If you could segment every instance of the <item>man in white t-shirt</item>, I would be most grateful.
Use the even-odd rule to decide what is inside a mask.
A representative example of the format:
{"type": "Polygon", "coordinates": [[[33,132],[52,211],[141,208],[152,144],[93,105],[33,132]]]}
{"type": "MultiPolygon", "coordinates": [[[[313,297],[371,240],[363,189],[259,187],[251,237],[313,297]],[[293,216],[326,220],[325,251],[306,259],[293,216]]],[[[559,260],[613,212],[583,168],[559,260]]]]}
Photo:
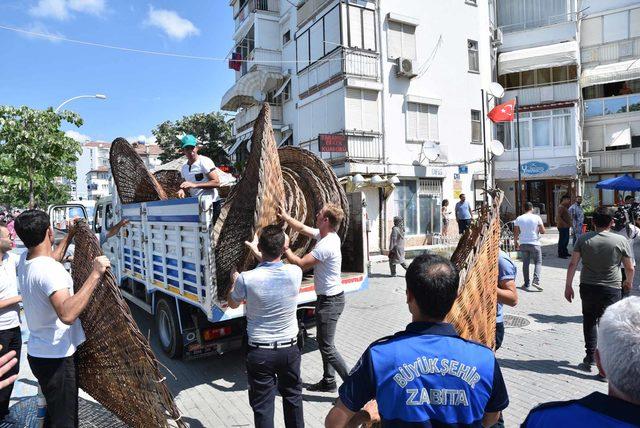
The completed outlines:
{"type": "Polygon", "coordinates": [[[296,220],[280,209],[280,217],[288,223],[292,229],[316,240],[316,245],[310,253],[301,258],[295,255],[290,249],[286,250],[285,255],[290,262],[302,268],[305,271],[314,268],[314,280],[317,297],[315,313],[316,317],[317,339],[323,362],[324,375],[322,380],[306,389],[312,391],[333,392],[337,390],[334,369],[343,380],[348,376],[347,366],[335,347],[334,340],[338,320],[345,307],[344,291],[341,280],[341,267],[342,259],[340,239],[336,232],[344,218],[344,213],[340,207],[334,204],[326,204],[316,215],[316,228],[310,227],[296,220]]]}
{"type": "Polygon", "coordinates": [[[522,253],[523,259],[523,264],[524,288],[528,289],[530,284],[529,279],[529,265],[532,258],[535,265],[532,283],[532,285],[542,291],[540,280],[542,261],[541,243],[538,235],[546,233],[541,217],[533,213],[533,206],[531,202],[526,202],[525,207],[526,212],[515,220],[514,234],[514,238],[516,249],[522,253]]]}
{"type": "Polygon", "coordinates": [[[18,266],[18,279],[22,295],[26,318],[30,333],[28,345],[28,358],[31,369],[38,381],[47,403],[47,413],[45,419],[45,426],[54,427],[78,427],[78,391],[75,355],[76,349],[86,339],[79,318],[87,305],[94,290],[100,282],[105,271],[110,265],[108,258],[102,255],[93,260],[93,270],[78,292],[74,294],[72,278],[60,262],[65,252],[67,242],[74,237],[75,229],[72,225],[68,234],[60,245],[53,252],[54,236],[49,217],[45,212],[37,210],[26,210],[16,220],[16,232],[28,250],[22,256],[18,266]]]}
{"type": "MultiPolygon", "coordinates": [[[[18,286],[16,268],[20,257],[12,252],[13,242],[9,229],[5,226],[0,226],[0,347],[0,357],[7,355],[10,351],[15,351],[15,355],[19,360],[22,344],[19,313],[21,298],[18,293],[18,286]]],[[[4,420],[9,413],[9,405],[13,386],[12,384],[0,390],[0,421],[4,420]]],[[[18,374],[19,364],[16,364],[0,378],[4,380],[18,374]]]]}
{"type": "MultiPolygon", "coordinates": [[[[640,228],[639,228],[630,222],[621,228],[615,228],[614,232],[622,236],[627,239],[629,245],[630,251],[629,255],[631,260],[632,266],[636,267],[636,263],[634,249],[634,244],[640,240],[640,228]]],[[[631,289],[627,290],[623,289],[622,292],[622,296],[625,297],[629,296],[631,292],[631,289]]],[[[622,277],[623,283],[626,278],[626,274],[623,266],[622,269],[622,277]]]]}

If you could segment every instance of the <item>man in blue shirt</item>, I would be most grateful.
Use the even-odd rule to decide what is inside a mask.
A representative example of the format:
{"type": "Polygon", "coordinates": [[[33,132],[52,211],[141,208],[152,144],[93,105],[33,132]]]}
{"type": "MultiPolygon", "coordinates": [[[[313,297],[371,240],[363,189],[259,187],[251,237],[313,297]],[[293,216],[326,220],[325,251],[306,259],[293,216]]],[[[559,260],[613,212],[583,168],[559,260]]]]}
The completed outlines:
{"type": "Polygon", "coordinates": [[[464,234],[465,230],[470,226],[472,217],[469,202],[467,202],[465,194],[460,194],[459,201],[455,206],[455,214],[458,225],[459,232],[461,235],[464,234]]]}
{"type": "Polygon", "coordinates": [[[359,411],[371,400],[375,398],[383,427],[413,426],[432,427],[475,427],[490,426],[498,420],[500,412],[508,406],[508,396],[500,369],[492,351],[483,345],[460,338],[451,324],[443,322],[458,294],[459,274],[450,261],[439,256],[426,253],[413,260],[406,273],[407,302],[412,319],[406,330],[376,341],[367,349],[339,389],[339,400],[327,416],[325,423],[327,427],[341,427],[367,422],[370,417],[370,403],[365,411],[359,411]]]}
{"type": "Polygon", "coordinates": [[[527,428],[576,427],[584,428],[609,427],[625,428],[640,427],[640,363],[637,358],[640,353],[640,297],[629,297],[609,306],[600,320],[598,331],[598,347],[595,354],[596,363],[601,372],[605,374],[608,381],[608,395],[596,392],[577,400],[542,404],[531,411],[521,427],[527,428]]]}
{"type": "Polygon", "coordinates": [[[254,425],[259,428],[274,428],[274,403],[276,391],[280,392],[283,402],[285,424],[287,428],[304,426],[302,394],[302,385],[300,373],[301,357],[299,349],[296,345],[298,332],[297,311],[297,300],[302,279],[302,271],[298,266],[282,263],[281,258],[287,245],[286,236],[280,226],[272,225],[262,229],[254,252],[262,262],[255,269],[241,273],[233,272],[233,285],[227,299],[230,308],[237,308],[242,301],[246,301],[246,310],[248,341],[248,348],[246,360],[249,390],[249,401],[254,413],[254,425]]]}
{"type": "Polygon", "coordinates": [[[504,326],[503,305],[507,305],[513,307],[517,305],[518,299],[515,281],[517,272],[517,269],[514,263],[504,251],[500,250],[498,261],[498,281],[497,300],[496,333],[496,344],[495,348],[496,352],[500,348],[504,338],[504,326]]]}

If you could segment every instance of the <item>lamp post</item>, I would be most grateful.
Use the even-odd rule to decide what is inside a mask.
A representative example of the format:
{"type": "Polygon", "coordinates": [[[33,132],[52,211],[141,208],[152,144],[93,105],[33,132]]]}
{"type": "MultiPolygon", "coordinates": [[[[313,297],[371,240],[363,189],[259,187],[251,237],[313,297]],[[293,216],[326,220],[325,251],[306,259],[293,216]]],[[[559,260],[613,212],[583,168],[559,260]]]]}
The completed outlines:
{"type": "Polygon", "coordinates": [[[488,204],[488,163],[487,154],[486,131],[486,123],[485,108],[490,96],[493,99],[501,98],[504,94],[505,90],[498,82],[492,82],[489,86],[487,90],[481,89],[482,105],[482,131],[483,153],[484,175],[484,186],[485,190],[484,197],[484,202],[488,204]]]}
{"type": "Polygon", "coordinates": [[[72,101],[83,98],[93,98],[97,99],[104,100],[108,97],[107,96],[103,94],[96,94],[92,95],[82,95],[70,98],[61,103],[55,110],[56,114],[63,106],[72,101]]]}

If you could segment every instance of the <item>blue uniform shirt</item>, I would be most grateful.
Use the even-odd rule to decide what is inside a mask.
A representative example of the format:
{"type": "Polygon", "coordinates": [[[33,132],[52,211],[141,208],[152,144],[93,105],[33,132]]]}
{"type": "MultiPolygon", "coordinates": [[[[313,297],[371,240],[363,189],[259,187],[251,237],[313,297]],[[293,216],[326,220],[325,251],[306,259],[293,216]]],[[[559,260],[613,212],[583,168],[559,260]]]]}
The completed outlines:
{"type": "Polygon", "coordinates": [[[508,406],[508,396],[500,369],[492,351],[483,345],[460,338],[450,323],[410,323],[406,330],[375,342],[367,349],[339,389],[339,396],[343,404],[352,411],[359,411],[369,400],[376,398],[383,427],[402,427],[409,426],[432,427],[448,426],[463,427],[480,427],[484,413],[501,411],[508,406]]]}
{"type": "Polygon", "coordinates": [[[585,428],[608,427],[623,428],[640,427],[640,406],[601,393],[595,392],[581,399],[562,402],[549,403],[538,406],[531,411],[521,427],[526,428],[553,428],[557,427],[570,428],[585,428]]]}
{"type": "MultiPolygon", "coordinates": [[[[499,253],[498,267],[499,269],[498,282],[514,279],[516,278],[517,270],[516,266],[513,262],[505,252],[501,250],[499,253]]],[[[496,323],[503,323],[503,304],[497,303],[497,310],[496,323]]]]}

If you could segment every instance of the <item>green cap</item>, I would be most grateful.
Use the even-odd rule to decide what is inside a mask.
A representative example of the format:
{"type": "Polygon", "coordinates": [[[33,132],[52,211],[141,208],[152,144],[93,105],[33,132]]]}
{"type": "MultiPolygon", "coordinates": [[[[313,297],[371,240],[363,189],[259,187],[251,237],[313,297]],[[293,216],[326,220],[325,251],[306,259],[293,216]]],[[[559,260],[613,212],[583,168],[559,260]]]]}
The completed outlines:
{"type": "Polygon", "coordinates": [[[181,139],[182,145],[181,143],[181,148],[191,147],[195,147],[197,145],[197,141],[195,137],[189,134],[184,136],[181,139]]]}

